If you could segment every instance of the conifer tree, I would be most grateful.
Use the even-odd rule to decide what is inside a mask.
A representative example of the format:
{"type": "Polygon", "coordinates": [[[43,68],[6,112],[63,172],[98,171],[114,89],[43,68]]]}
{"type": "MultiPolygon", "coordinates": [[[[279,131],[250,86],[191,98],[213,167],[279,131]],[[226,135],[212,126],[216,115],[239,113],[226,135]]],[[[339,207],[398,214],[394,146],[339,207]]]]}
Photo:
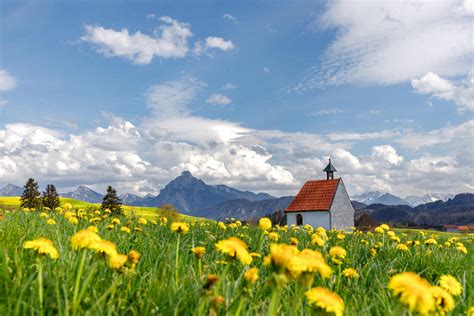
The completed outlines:
{"type": "Polygon", "coordinates": [[[43,199],[42,197],[43,206],[50,208],[52,210],[56,209],[55,208],[60,206],[60,203],[59,196],[56,189],[54,185],[50,184],[46,185],[46,189],[43,193],[43,199]]]}
{"type": "Polygon", "coordinates": [[[121,215],[122,214],[122,210],[121,208],[122,202],[118,196],[116,190],[111,187],[113,186],[108,186],[106,195],[104,196],[101,208],[101,210],[109,209],[112,213],[113,214],[117,215],[121,215]]]}
{"type": "Polygon", "coordinates": [[[33,178],[29,178],[25,184],[23,193],[20,199],[20,206],[26,208],[35,209],[41,205],[41,202],[40,193],[38,190],[38,184],[33,178]]]}

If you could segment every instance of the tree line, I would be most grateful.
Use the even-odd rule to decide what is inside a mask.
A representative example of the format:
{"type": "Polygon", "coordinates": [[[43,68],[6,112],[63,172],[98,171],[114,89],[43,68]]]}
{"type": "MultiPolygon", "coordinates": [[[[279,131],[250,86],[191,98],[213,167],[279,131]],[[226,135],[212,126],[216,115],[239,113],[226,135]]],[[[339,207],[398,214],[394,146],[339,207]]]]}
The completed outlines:
{"type": "MultiPolygon", "coordinates": [[[[40,193],[38,183],[33,178],[29,178],[24,186],[24,190],[20,198],[20,206],[24,208],[35,209],[43,207],[46,207],[52,210],[60,206],[60,201],[58,192],[53,184],[48,184],[42,194],[40,193]]],[[[118,197],[117,192],[112,186],[108,186],[106,195],[104,197],[101,206],[101,210],[109,209],[112,214],[118,215],[122,214],[122,200],[118,197]]]]}

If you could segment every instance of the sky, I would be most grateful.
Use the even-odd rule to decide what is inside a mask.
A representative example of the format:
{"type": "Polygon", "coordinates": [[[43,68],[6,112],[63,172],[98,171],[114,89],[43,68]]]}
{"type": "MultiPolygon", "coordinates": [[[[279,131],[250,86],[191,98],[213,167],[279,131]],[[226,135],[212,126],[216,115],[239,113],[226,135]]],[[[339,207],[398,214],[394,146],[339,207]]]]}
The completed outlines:
{"type": "Polygon", "coordinates": [[[155,194],[185,169],[210,184],[225,184],[239,189],[270,193],[277,196],[295,194],[305,181],[326,177],[322,171],[330,157],[351,195],[377,190],[403,196],[430,193],[474,192],[474,0],[423,1],[122,1],[17,1],[1,0],[0,5],[0,185],[12,183],[22,186],[29,176],[39,180],[40,187],[52,182],[63,192],[84,184],[102,193],[110,183],[121,193],[155,194]]]}

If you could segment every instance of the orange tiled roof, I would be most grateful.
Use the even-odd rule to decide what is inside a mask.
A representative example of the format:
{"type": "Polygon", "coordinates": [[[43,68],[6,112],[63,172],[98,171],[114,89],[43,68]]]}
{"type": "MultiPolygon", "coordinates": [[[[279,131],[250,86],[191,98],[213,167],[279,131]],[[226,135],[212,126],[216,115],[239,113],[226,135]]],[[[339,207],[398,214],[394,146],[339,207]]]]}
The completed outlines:
{"type": "Polygon", "coordinates": [[[307,181],[285,211],[287,212],[308,211],[326,211],[330,209],[340,179],[331,179],[329,180],[317,180],[307,181]]]}

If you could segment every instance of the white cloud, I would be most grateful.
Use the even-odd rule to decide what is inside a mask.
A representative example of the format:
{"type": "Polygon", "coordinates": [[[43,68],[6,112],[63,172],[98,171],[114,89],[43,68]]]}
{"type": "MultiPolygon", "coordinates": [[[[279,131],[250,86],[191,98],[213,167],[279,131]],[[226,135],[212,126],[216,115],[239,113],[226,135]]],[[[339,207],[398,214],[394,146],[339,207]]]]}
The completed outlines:
{"type": "Polygon", "coordinates": [[[344,113],[344,110],[337,108],[323,108],[323,109],[316,111],[312,114],[315,116],[336,115],[337,114],[344,113]]]}
{"type": "Polygon", "coordinates": [[[198,100],[204,83],[193,77],[185,76],[178,80],[163,82],[151,87],[144,96],[151,113],[136,124],[104,112],[106,123],[93,129],[68,133],[29,124],[8,124],[0,130],[0,177],[3,182],[23,183],[30,175],[46,183],[54,183],[63,188],[86,184],[103,191],[106,185],[111,184],[121,192],[144,194],[155,193],[183,170],[189,170],[195,175],[212,184],[222,183],[246,190],[264,191],[277,195],[295,194],[305,180],[325,177],[322,171],[330,156],[338,171],[337,176],[342,176],[350,193],[354,194],[369,190],[390,191],[395,194],[402,195],[444,191],[449,193],[472,191],[474,175],[474,145],[471,138],[474,133],[474,120],[425,132],[409,130],[388,130],[363,133],[337,133],[323,134],[251,129],[234,122],[200,117],[193,113],[194,101],[198,100]]]}
{"type": "Polygon", "coordinates": [[[269,73],[270,71],[271,70],[267,67],[265,66],[264,65],[263,70],[265,73],[269,73]]]}
{"type": "Polygon", "coordinates": [[[99,52],[108,57],[114,56],[126,58],[137,64],[147,64],[151,63],[154,56],[165,58],[182,58],[188,53],[188,39],[193,35],[189,24],[182,23],[169,17],[161,17],[160,20],[165,24],[156,29],[154,37],[143,34],[138,31],[131,35],[126,28],[119,31],[98,26],[85,25],[85,35],[81,36],[81,40],[95,44],[99,52]]]}
{"type": "MultiPolygon", "coordinates": [[[[139,31],[132,34],[125,28],[119,31],[98,26],[85,25],[85,33],[81,38],[82,41],[91,43],[95,45],[98,52],[107,57],[121,57],[130,60],[136,64],[150,64],[155,56],[162,58],[182,58],[186,56],[190,50],[188,46],[188,41],[193,35],[190,24],[181,22],[166,16],[158,18],[163,23],[154,32],[152,36],[144,34],[139,31]]],[[[235,47],[231,40],[225,40],[219,37],[209,36],[204,41],[203,45],[200,40],[196,42],[193,51],[197,55],[203,54],[209,50],[214,49],[220,50],[226,52],[233,50],[235,47]]],[[[157,17],[149,13],[146,18],[152,18],[157,17]]]]}
{"type": "Polygon", "coordinates": [[[395,149],[395,148],[390,145],[384,145],[380,146],[376,146],[372,147],[372,152],[371,154],[372,158],[378,158],[383,161],[385,161],[392,165],[398,165],[403,162],[404,158],[403,157],[398,155],[395,149]]]}
{"type": "Polygon", "coordinates": [[[223,18],[233,22],[235,22],[233,23],[237,22],[237,18],[234,16],[228,13],[227,13],[223,15],[223,18]]]}
{"type": "Polygon", "coordinates": [[[16,81],[14,77],[7,71],[2,69],[0,69],[0,91],[9,91],[13,90],[16,86],[16,81]]]}
{"type": "Polygon", "coordinates": [[[406,132],[395,140],[395,141],[407,148],[414,150],[418,150],[422,148],[438,146],[444,144],[444,146],[454,146],[457,148],[473,148],[474,146],[472,139],[474,132],[474,120],[470,120],[455,126],[450,126],[432,130],[427,132],[417,132],[410,130],[404,131],[406,132]]]}
{"type": "Polygon", "coordinates": [[[474,110],[474,73],[470,72],[464,83],[457,85],[446,79],[442,78],[434,73],[430,72],[418,79],[413,79],[411,83],[416,92],[420,94],[429,94],[436,98],[448,101],[453,101],[458,106],[459,110],[474,110]]]}
{"type": "Polygon", "coordinates": [[[151,109],[154,114],[158,117],[179,116],[188,115],[190,112],[189,105],[200,89],[206,85],[206,84],[193,77],[186,76],[179,80],[165,82],[165,83],[153,86],[149,88],[145,95],[147,107],[151,109]]]}
{"type": "Polygon", "coordinates": [[[210,50],[215,49],[220,50],[225,52],[232,51],[235,47],[231,40],[224,40],[223,38],[219,37],[207,37],[203,43],[200,41],[196,42],[194,47],[193,50],[194,54],[198,56],[204,54],[205,54],[210,50]]]}
{"type": "Polygon", "coordinates": [[[237,85],[236,85],[232,83],[228,83],[224,84],[221,88],[221,90],[232,90],[237,88],[237,85]]]}
{"type": "Polygon", "coordinates": [[[335,85],[353,82],[384,84],[392,84],[405,82],[431,72],[444,76],[452,76],[465,75],[472,67],[474,48],[472,44],[472,2],[459,0],[431,1],[427,0],[393,1],[363,1],[340,0],[328,2],[324,13],[313,23],[313,28],[318,31],[322,29],[334,29],[338,32],[335,39],[328,48],[319,65],[309,69],[304,78],[294,89],[298,91],[329,85],[335,85]]]}
{"type": "Polygon", "coordinates": [[[207,103],[215,105],[227,105],[231,103],[232,101],[230,98],[224,95],[218,93],[214,93],[210,95],[206,101],[207,103]]]}

